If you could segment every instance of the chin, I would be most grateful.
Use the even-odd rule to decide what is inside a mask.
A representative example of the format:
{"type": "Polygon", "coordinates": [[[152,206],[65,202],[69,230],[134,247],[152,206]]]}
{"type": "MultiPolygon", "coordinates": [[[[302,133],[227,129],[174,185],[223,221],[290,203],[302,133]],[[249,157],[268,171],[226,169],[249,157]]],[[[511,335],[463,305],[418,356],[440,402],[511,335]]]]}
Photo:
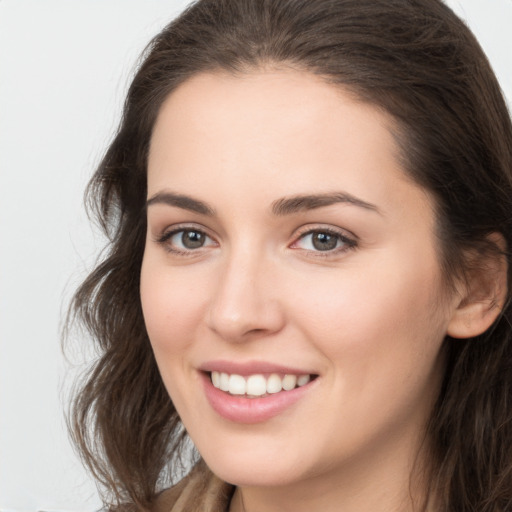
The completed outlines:
{"type": "Polygon", "coordinates": [[[297,467],[292,468],[283,464],[275,457],[266,461],[253,461],[242,458],[240,460],[214,461],[205,461],[214,474],[224,481],[236,486],[243,487],[266,487],[285,486],[293,483],[301,479],[301,475],[297,472],[297,467]]]}
{"type": "Polygon", "coordinates": [[[211,437],[205,444],[206,450],[202,451],[200,442],[198,448],[209,469],[221,479],[236,486],[247,487],[264,487],[285,486],[304,479],[308,473],[307,468],[314,464],[307,464],[308,454],[301,450],[287,446],[276,435],[271,439],[264,440],[264,436],[253,435],[243,440],[234,435],[224,443],[219,438],[217,443],[212,443],[211,437]]]}

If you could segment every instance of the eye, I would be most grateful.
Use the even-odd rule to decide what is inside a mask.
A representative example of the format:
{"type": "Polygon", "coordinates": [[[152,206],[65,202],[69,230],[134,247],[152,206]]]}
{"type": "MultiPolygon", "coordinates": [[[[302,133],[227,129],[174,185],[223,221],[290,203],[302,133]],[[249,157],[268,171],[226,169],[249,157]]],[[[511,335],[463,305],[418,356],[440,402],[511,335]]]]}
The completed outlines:
{"type": "Polygon", "coordinates": [[[216,244],[213,239],[201,230],[194,228],[185,229],[181,228],[164,233],[157,241],[166,247],[170,252],[181,253],[185,253],[206,247],[215,246],[216,244]]]}
{"type": "Polygon", "coordinates": [[[292,247],[314,252],[337,252],[347,250],[356,246],[356,241],[340,233],[334,231],[332,230],[311,230],[303,234],[292,246],[292,247]]]}

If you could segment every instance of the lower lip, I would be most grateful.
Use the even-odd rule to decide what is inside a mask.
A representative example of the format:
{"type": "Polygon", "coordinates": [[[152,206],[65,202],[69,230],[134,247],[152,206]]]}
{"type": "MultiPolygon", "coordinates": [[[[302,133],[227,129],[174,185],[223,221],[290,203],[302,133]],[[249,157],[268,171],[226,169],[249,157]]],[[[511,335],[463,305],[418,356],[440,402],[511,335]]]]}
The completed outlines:
{"type": "Polygon", "coordinates": [[[208,374],[202,372],[202,379],[206,396],[212,408],[222,417],[232,422],[250,424],[264,422],[280,414],[299,400],[308,392],[317,379],[311,381],[307,384],[289,391],[283,391],[260,398],[249,398],[242,396],[235,396],[214,387],[208,374]]]}

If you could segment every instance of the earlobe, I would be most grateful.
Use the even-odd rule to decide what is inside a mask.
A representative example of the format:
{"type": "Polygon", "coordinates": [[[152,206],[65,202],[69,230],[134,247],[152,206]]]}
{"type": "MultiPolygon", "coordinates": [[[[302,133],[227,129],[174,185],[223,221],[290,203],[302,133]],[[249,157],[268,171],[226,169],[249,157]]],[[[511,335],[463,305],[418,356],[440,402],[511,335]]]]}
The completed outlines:
{"type": "Polygon", "coordinates": [[[469,338],[477,336],[485,332],[497,319],[503,307],[507,297],[507,276],[508,266],[505,254],[506,244],[502,234],[494,233],[487,238],[498,250],[471,258],[472,262],[471,268],[468,273],[468,278],[453,314],[448,325],[447,334],[454,338],[469,338]]]}

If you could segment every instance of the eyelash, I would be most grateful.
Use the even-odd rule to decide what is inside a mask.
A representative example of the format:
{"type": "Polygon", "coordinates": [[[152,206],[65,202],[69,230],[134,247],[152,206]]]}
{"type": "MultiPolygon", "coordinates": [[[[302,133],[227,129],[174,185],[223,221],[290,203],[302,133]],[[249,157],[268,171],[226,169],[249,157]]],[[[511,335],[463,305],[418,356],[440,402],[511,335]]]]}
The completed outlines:
{"type": "Polygon", "coordinates": [[[314,228],[308,227],[301,233],[298,236],[291,246],[292,248],[298,244],[301,241],[305,240],[307,236],[312,236],[316,234],[328,235],[337,239],[337,244],[340,243],[341,247],[336,247],[330,250],[323,251],[319,250],[303,249],[317,257],[330,257],[344,253],[357,248],[358,244],[356,238],[347,236],[346,234],[336,229],[318,226],[320,227],[314,228]]]}
{"type": "Polygon", "coordinates": [[[171,245],[170,240],[176,235],[181,233],[192,232],[197,233],[211,240],[214,240],[206,233],[204,229],[197,227],[187,225],[185,226],[177,226],[172,230],[163,232],[156,240],[157,243],[164,246],[165,250],[173,254],[180,256],[194,256],[197,251],[204,248],[204,245],[196,249],[181,249],[171,245]]]}
{"type": "MultiPolygon", "coordinates": [[[[302,249],[316,257],[331,257],[357,248],[358,244],[356,239],[349,237],[345,234],[332,228],[319,227],[317,228],[308,228],[298,235],[295,240],[290,246],[293,249],[301,241],[305,240],[307,236],[312,236],[316,234],[322,234],[337,238],[337,243],[342,245],[325,251],[308,249],[302,249]]],[[[188,257],[193,256],[200,250],[205,248],[205,245],[201,246],[196,249],[180,249],[170,244],[170,240],[176,235],[182,233],[182,237],[186,232],[191,232],[199,234],[216,243],[202,228],[187,225],[185,226],[178,226],[171,230],[165,232],[156,239],[157,244],[164,246],[165,250],[175,255],[188,257]]]]}

